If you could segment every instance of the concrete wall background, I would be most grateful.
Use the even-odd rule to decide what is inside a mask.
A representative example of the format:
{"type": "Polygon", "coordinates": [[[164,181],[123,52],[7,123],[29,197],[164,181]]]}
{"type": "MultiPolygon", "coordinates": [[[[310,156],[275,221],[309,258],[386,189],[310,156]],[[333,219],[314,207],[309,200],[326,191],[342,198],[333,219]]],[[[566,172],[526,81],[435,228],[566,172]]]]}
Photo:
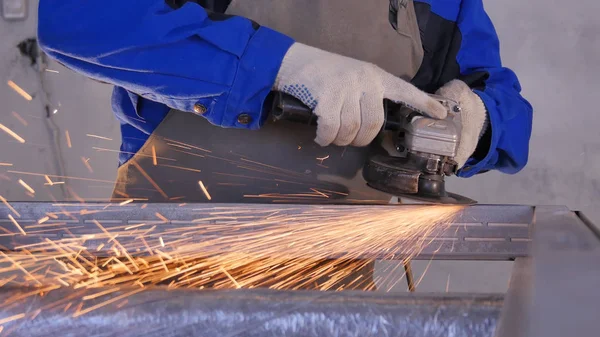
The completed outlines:
{"type": "Polygon", "coordinates": [[[597,173],[600,168],[600,146],[598,110],[595,89],[600,68],[598,61],[600,57],[600,22],[595,15],[600,9],[600,3],[588,0],[569,2],[553,0],[530,0],[526,1],[510,0],[499,1],[485,0],[486,9],[494,22],[501,40],[503,63],[517,72],[524,90],[524,95],[534,106],[534,120],[529,164],[521,173],[511,176],[493,172],[464,181],[454,179],[450,185],[453,191],[465,194],[483,203],[557,204],[583,211],[596,221],[600,221],[600,181],[597,173]]]}

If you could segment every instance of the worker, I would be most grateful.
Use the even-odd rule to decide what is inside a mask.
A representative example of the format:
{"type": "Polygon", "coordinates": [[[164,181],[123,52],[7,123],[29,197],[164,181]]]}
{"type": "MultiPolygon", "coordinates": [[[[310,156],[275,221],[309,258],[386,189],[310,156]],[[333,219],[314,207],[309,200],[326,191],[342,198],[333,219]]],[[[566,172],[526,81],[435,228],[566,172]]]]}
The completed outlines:
{"type": "MultiPolygon", "coordinates": [[[[521,87],[515,74],[501,64],[498,38],[480,0],[105,0],[101,1],[41,0],[39,10],[39,41],[43,50],[58,62],[97,81],[113,84],[112,107],[121,124],[122,138],[118,174],[113,195],[114,200],[136,198],[158,202],[331,202],[389,202],[389,197],[366,187],[359,172],[384,122],[384,99],[401,103],[431,118],[446,118],[446,108],[426,94],[436,93],[461,104],[462,121],[461,141],[456,159],[460,168],[458,175],[466,178],[492,169],[515,174],[527,163],[533,109],[520,94],[521,87]],[[283,92],[298,98],[318,116],[318,127],[288,122],[269,123],[273,92],[283,92]]],[[[320,259],[304,270],[308,276],[327,269],[333,275],[340,265],[353,266],[354,272],[333,284],[326,278],[306,285],[301,276],[290,288],[374,289],[374,261],[339,261],[320,259]]]]}
{"type": "Polygon", "coordinates": [[[41,0],[39,10],[39,42],[45,52],[63,65],[96,80],[113,84],[112,107],[121,124],[122,138],[119,173],[113,197],[161,201],[264,202],[263,196],[274,201],[315,199],[384,200],[353,184],[371,144],[384,123],[384,99],[401,103],[431,118],[446,118],[446,109],[428,94],[436,93],[461,104],[462,132],[457,157],[460,178],[492,170],[513,174],[525,167],[532,124],[532,107],[520,94],[521,87],[515,74],[501,64],[498,38],[481,0],[126,0],[83,1],[75,0],[41,0]],[[269,122],[270,100],[277,91],[297,97],[318,116],[316,134],[313,126],[269,122]]]}

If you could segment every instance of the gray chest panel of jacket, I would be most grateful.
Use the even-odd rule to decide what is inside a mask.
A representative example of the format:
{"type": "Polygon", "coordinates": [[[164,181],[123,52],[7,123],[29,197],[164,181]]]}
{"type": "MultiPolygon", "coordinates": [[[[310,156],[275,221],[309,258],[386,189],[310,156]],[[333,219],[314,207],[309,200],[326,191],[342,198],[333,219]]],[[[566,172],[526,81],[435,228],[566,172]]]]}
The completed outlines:
{"type": "Polygon", "coordinates": [[[243,16],[290,36],[299,42],[329,51],[376,64],[394,75],[410,80],[417,72],[422,62],[423,52],[413,1],[403,1],[398,12],[398,27],[395,31],[389,20],[389,0],[233,0],[228,9],[227,14],[243,16]]]}

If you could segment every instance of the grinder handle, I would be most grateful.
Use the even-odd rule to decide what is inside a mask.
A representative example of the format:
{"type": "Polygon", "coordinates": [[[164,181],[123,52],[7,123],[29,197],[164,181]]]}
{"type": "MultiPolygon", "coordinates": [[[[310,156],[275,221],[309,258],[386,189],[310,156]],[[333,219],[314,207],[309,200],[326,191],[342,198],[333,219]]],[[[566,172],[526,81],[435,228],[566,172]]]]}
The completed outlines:
{"type": "MultiPolygon", "coordinates": [[[[314,115],[312,110],[299,100],[291,95],[279,92],[275,92],[271,112],[271,117],[273,121],[280,121],[285,120],[310,125],[316,125],[318,116],[314,115]]],[[[384,125],[382,129],[394,131],[397,131],[401,129],[402,125],[401,121],[393,119],[391,112],[395,111],[399,109],[399,105],[388,100],[384,100],[384,112],[386,116],[384,125]]]]}
{"type": "Polygon", "coordinates": [[[290,95],[276,91],[274,94],[273,106],[271,112],[271,118],[275,121],[285,120],[305,124],[316,124],[317,116],[313,114],[312,110],[298,99],[290,95]]]}

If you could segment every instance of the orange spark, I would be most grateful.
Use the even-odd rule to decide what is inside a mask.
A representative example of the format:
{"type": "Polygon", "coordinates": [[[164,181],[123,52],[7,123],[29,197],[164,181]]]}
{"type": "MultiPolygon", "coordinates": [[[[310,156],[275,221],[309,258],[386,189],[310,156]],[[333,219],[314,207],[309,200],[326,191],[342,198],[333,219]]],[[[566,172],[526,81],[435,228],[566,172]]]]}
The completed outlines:
{"type": "Polygon", "coordinates": [[[46,216],[38,220],[38,224],[42,224],[49,220],[50,219],[49,216],[46,216]]]}
{"type": "Polygon", "coordinates": [[[143,175],[146,180],[151,183],[156,190],[166,199],[170,198],[168,196],[159,186],[142,168],[135,160],[133,160],[129,162],[143,175]]]}
{"type": "Polygon", "coordinates": [[[72,305],[73,302],[69,302],[65,307],[63,310],[63,312],[69,311],[68,310],[72,305]]]}
{"type": "Polygon", "coordinates": [[[10,209],[10,211],[14,213],[17,217],[21,217],[21,216],[8,202],[4,197],[0,195],[0,199],[6,207],[10,209]]]}
{"type": "Polygon", "coordinates": [[[0,129],[17,140],[17,141],[21,143],[25,143],[25,140],[17,134],[7,127],[0,123],[0,129]]]}
{"type": "Polygon", "coordinates": [[[145,209],[147,206],[147,204],[143,204],[140,208],[141,209],[145,209]]]}
{"type": "Polygon", "coordinates": [[[52,180],[47,176],[49,175],[44,175],[45,178],[49,185],[52,186],[54,184],[52,180]]]}
{"type": "Polygon", "coordinates": [[[182,148],[186,150],[192,150],[192,148],[185,146],[177,144],[172,143],[168,143],[166,144],[172,146],[182,148]]]}
{"type": "Polygon", "coordinates": [[[102,243],[96,248],[96,251],[100,251],[105,245],[102,243]]]}
{"type": "Polygon", "coordinates": [[[327,156],[320,158],[315,158],[320,161],[320,164],[323,164],[324,161],[330,158],[330,155],[327,155],[327,156]]]}
{"type": "Polygon", "coordinates": [[[134,199],[129,199],[125,201],[124,201],[119,204],[119,206],[124,206],[130,203],[134,202],[134,199]]]}
{"type": "MultiPolygon", "coordinates": [[[[135,155],[145,157],[151,158],[152,156],[153,155],[148,155],[137,152],[130,152],[119,150],[106,149],[106,148],[93,147],[91,148],[99,152],[107,152],[122,153],[135,155]]],[[[163,157],[157,156],[158,159],[169,161],[177,161],[176,159],[163,157]]]]}
{"type": "Polygon", "coordinates": [[[200,181],[198,182],[201,189],[204,194],[209,201],[212,200],[211,196],[210,195],[202,181],[200,181]]]}
{"type": "Polygon", "coordinates": [[[13,111],[11,111],[12,114],[19,122],[25,126],[28,126],[28,122],[20,116],[17,112],[13,111]]]}
{"type": "Polygon", "coordinates": [[[167,167],[177,169],[194,172],[201,173],[202,171],[198,169],[195,169],[178,166],[172,165],[166,165],[162,164],[158,166],[165,167],[167,167]]]}
{"type": "Polygon", "coordinates": [[[28,191],[33,194],[35,194],[35,190],[32,188],[26,183],[21,179],[18,180],[19,184],[20,184],[28,191]]]}
{"type": "Polygon", "coordinates": [[[164,248],[165,246],[165,244],[162,237],[159,237],[159,241],[162,247],[164,248]]]}
{"type": "Polygon", "coordinates": [[[19,314],[7,317],[3,319],[0,319],[0,324],[4,324],[9,322],[24,318],[25,317],[25,313],[20,313],[22,314],[19,314]]]}
{"type": "Polygon", "coordinates": [[[11,214],[8,214],[8,216],[11,221],[18,229],[24,236],[27,235],[27,234],[14,218],[11,214]]]}
{"type": "Polygon", "coordinates": [[[65,130],[65,134],[68,148],[72,148],[72,145],[70,135],[68,130],[65,130]]]}
{"type": "Polygon", "coordinates": [[[47,72],[54,73],[58,73],[60,72],[56,70],[46,69],[44,70],[47,72]]]}
{"type": "Polygon", "coordinates": [[[32,96],[15,83],[11,80],[7,81],[8,86],[13,89],[13,90],[19,94],[28,101],[30,101],[33,99],[32,96]]]}
{"type": "Polygon", "coordinates": [[[125,230],[129,230],[145,226],[149,225],[147,224],[144,223],[136,225],[126,227],[125,230]]]}
{"type": "Polygon", "coordinates": [[[59,181],[55,182],[51,183],[53,184],[46,183],[43,185],[47,186],[51,186],[65,184],[65,182],[59,181]]]}
{"type": "Polygon", "coordinates": [[[156,212],[155,215],[157,217],[162,220],[162,221],[166,223],[170,221],[169,220],[161,214],[158,212],[156,212]]]}
{"type": "Polygon", "coordinates": [[[93,134],[86,134],[86,136],[93,138],[101,139],[104,140],[113,141],[113,139],[111,138],[101,136],[93,134]]]}
{"type": "Polygon", "coordinates": [[[120,303],[116,305],[116,308],[119,309],[126,305],[128,303],[128,299],[126,299],[120,303]]]}
{"type": "Polygon", "coordinates": [[[220,267],[220,270],[233,282],[236,287],[236,288],[240,289],[241,287],[239,283],[222,267],[220,267]]]}
{"type": "Polygon", "coordinates": [[[21,264],[14,260],[4,253],[5,252],[0,251],[0,255],[1,255],[7,259],[9,261],[16,267],[32,279],[36,281],[38,284],[42,285],[42,283],[35,278],[24,268],[21,265],[21,264]]]}
{"type": "Polygon", "coordinates": [[[114,288],[113,288],[100,292],[90,295],[85,296],[81,299],[84,301],[85,301],[97,298],[111,293],[119,291],[121,289],[118,287],[114,288]]]}
{"type": "Polygon", "coordinates": [[[33,314],[30,318],[32,320],[34,319],[41,313],[42,309],[37,309],[39,310],[35,310],[33,314]]]}
{"type": "Polygon", "coordinates": [[[309,189],[320,195],[326,198],[329,198],[329,196],[324,193],[323,193],[318,190],[314,188],[311,188],[309,189]]]}
{"type": "MultiPolygon", "coordinates": [[[[74,180],[89,181],[107,183],[113,184],[116,183],[112,180],[105,180],[86,178],[77,177],[71,176],[49,175],[48,174],[49,177],[58,178],[62,178],[74,180]]],[[[11,173],[27,175],[44,177],[46,175],[45,174],[29,172],[9,170],[6,172],[11,173]]],[[[54,182],[54,184],[59,184],[56,182],[54,182]]]]}
{"type": "Polygon", "coordinates": [[[94,172],[90,164],[89,163],[90,158],[86,158],[82,156],[81,159],[83,163],[86,167],[90,173],[92,173],[94,172]]]}
{"type": "Polygon", "coordinates": [[[83,315],[90,312],[107,305],[121,300],[138,293],[144,290],[144,288],[140,288],[135,290],[121,295],[106,301],[85,309],[79,312],[74,313],[73,316],[75,318],[83,315]]]}
{"type": "Polygon", "coordinates": [[[156,149],[154,145],[153,145],[151,149],[152,153],[153,163],[154,166],[157,166],[158,165],[157,160],[156,149]]]}
{"type": "Polygon", "coordinates": [[[0,162],[0,166],[13,166],[13,165],[12,163],[8,163],[0,162]]]}

